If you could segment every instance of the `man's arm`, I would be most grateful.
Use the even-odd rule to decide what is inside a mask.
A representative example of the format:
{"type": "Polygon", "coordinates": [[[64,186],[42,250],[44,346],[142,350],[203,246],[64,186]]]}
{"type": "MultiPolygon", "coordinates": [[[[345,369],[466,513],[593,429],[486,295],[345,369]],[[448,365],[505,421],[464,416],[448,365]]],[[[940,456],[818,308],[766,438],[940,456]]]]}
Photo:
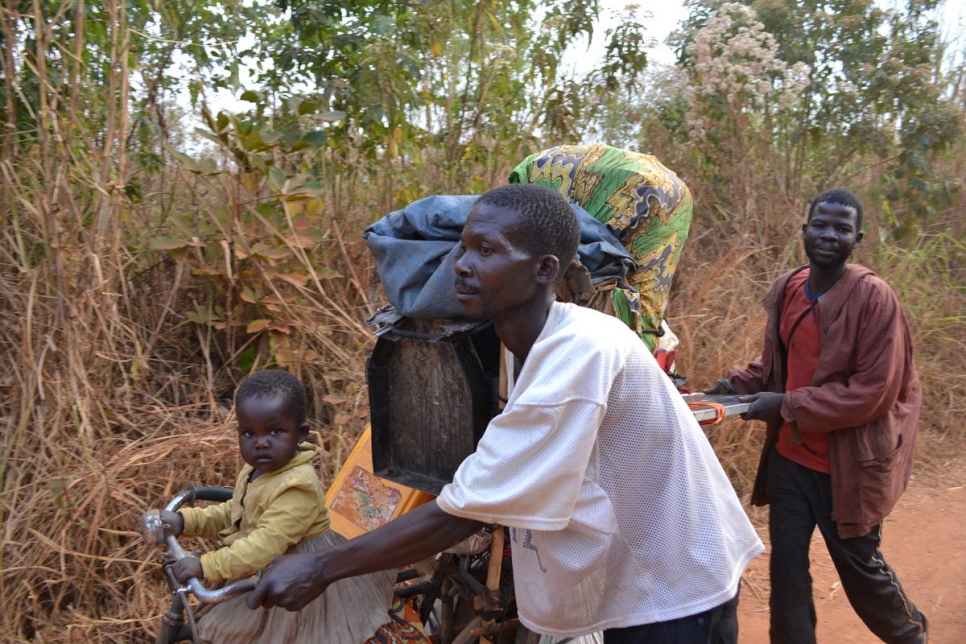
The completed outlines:
{"type": "Polygon", "coordinates": [[[440,509],[434,500],[419,507],[369,533],[324,551],[310,554],[288,555],[276,558],[262,576],[257,587],[246,601],[250,608],[280,606],[292,611],[299,610],[319,595],[332,583],[340,579],[403,566],[436,554],[458,543],[480,529],[485,524],[449,514],[440,509]]]}
{"type": "Polygon", "coordinates": [[[755,394],[768,390],[768,383],[765,378],[765,369],[762,356],[759,356],[743,370],[736,367],[729,369],[726,379],[739,394],[755,394]]]}

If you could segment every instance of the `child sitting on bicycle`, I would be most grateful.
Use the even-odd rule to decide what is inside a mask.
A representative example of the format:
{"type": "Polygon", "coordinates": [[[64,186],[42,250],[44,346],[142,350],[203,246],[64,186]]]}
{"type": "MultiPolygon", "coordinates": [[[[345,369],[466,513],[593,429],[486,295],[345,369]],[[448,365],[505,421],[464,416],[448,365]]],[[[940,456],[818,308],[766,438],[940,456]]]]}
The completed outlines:
{"type": "MultiPolygon", "coordinates": [[[[183,508],[177,512],[161,511],[161,521],[170,525],[175,535],[199,536],[220,539],[224,547],[197,557],[188,557],[173,564],[174,573],[182,583],[194,576],[212,584],[247,577],[262,570],[281,554],[318,552],[346,540],[330,530],[324,491],[311,461],[317,448],[308,442],[305,386],[294,376],[282,370],[265,370],[252,373],[236,390],[235,401],[239,450],[246,465],[241,469],[230,501],[203,508],[183,508]]],[[[260,642],[324,642],[336,644],[359,644],[366,641],[389,620],[395,573],[380,572],[336,583],[297,613],[282,609],[252,610],[245,606],[247,593],[205,608],[199,615],[197,626],[201,641],[223,643],[260,642]]]]}

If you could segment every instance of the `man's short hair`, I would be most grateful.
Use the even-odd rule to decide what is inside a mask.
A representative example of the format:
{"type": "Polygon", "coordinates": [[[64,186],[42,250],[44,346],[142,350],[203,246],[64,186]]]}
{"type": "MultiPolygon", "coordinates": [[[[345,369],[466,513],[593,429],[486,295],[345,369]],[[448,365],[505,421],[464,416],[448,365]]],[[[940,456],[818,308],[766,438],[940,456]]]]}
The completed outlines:
{"type": "Polygon", "coordinates": [[[307,397],[305,388],[301,381],[293,375],[285,371],[276,369],[267,369],[254,372],[242,381],[235,393],[235,401],[236,405],[243,399],[258,397],[265,397],[284,396],[289,406],[288,412],[298,427],[305,423],[307,412],[307,397]]]}
{"type": "Polygon", "coordinates": [[[558,258],[561,267],[558,277],[562,276],[570,262],[576,255],[580,237],[580,227],[576,216],[568,200],[559,193],[541,185],[529,183],[515,183],[489,190],[480,197],[476,203],[506,208],[518,213],[521,219],[523,238],[521,244],[525,250],[535,256],[551,254],[558,258]]]}
{"type": "Polygon", "coordinates": [[[824,192],[817,196],[811,203],[808,212],[806,221],[811,219],[818,204],[821,203],[830,203],[842,205],[850,207],[854,209],[856,213],[856,232],[861,231],[862,226],[863,210],[862,203],[856,195],[847,189],[839,188],[835,188],[824,192]]]}

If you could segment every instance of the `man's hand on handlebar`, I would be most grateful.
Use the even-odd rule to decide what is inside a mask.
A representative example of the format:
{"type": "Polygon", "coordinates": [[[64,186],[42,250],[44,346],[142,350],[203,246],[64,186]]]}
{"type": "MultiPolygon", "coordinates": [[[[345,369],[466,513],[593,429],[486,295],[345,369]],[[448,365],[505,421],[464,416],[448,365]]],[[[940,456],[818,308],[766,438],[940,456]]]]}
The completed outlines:
{"type": "Polygon", "coordinates": [[[179,582],[183,584],[189,579],[193,577],[200,579],[204,578],[203,569],[201,563],[200,558],[193,556],[188,556],[176,561],[172,565],[172,569],[179,582]]]}
{"type": "Polygon", "coordinates": [[[182,515],[178,512],[163,509],[159,511],[160,518],[162,523],[170,526],[172,534],[177,537],[182,533],[184,526],[184,520],[182,515]]]}
{"type": "Polygon", "coordinates": [[[324,592],[329,584],[325,579],[317,557],[310,554],[294,554],[277,557],[263,573],[257,587],[249,596],[247,600],[248,607],[253,609],[258,607],[271,608],[277,606],[283,607],[290,611],[297,611],[324,592]]]}
{"type": "Polygon", "coordinates": [[[768,423],[778,423],[782,421],[781,408],[783,402],[784,394],[772,392],[762,392],[757,394],[739,397],[739,400],[752,403],[747,411],[741,414],[741,418],[745,420],[759,420],[768,423]]]}
{"type": "MultiPolygon", "coordinates": [[[[755,394],[739,395],[739,401],[750,403],[749,409],[740,415],[743,420],[759,420],[768,423],[777,423],[782,421],[781,410],[784,394],[773,392],[760,392],[755,394]]],[[[732,395],[739,394],[728,379],[722,379],[702,392],[707,395],[719,395],[723,394],[732,395]]]]}
{"type": "Polygon", "coordinates": [[[247,600],[249,608],[280,606],[292,611],[299,610],[321,594],[331,583],[345,578],[398,567],[424,559],[455,545],[481,528],[483,523],[446,513],[433,500],[370,532],[318,553],[285,555],[275,559],[263,573],[257,587],[247,600]]]}

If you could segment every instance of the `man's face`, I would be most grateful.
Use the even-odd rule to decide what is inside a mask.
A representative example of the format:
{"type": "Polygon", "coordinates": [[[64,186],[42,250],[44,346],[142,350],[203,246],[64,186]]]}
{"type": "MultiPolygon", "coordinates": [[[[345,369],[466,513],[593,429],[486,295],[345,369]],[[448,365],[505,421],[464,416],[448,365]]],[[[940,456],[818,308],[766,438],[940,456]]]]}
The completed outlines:
{"type": "Polygon", "coordinates": [[[306,439],[306,427],[297,425],[290,413],[287,397],[283,395],[260,395],[244,398],[237,403],[236,413],[238,424],[237,430],[240,453],[245,462],[260,472],[264,473],[276,471],[287,464],[296,454],[298,443],[306,439]]]}
{"type": "Polygon", "coordinates": [[[456,279],[455,284],[457,296],[467,316],[473,318],[494,319],[518,309],[531,301],[537,288],[535,277],[539,259],[523,249],[519,239],[520,214],[508,208],[486,204],[478,204],[471,210],[462,233],[460,248],[462,252],[455,266],[456,279]]]}
{"type": "Polygon", "coordinates": [[[812,266],[819,268],[835,268],[844,264],[850,256],[854,248],[864,236],[857,229],[857,214],[854,208],[842,204],[822,202],[817,204],[811,219],[803,225],[803,246],[812,266]]]}

